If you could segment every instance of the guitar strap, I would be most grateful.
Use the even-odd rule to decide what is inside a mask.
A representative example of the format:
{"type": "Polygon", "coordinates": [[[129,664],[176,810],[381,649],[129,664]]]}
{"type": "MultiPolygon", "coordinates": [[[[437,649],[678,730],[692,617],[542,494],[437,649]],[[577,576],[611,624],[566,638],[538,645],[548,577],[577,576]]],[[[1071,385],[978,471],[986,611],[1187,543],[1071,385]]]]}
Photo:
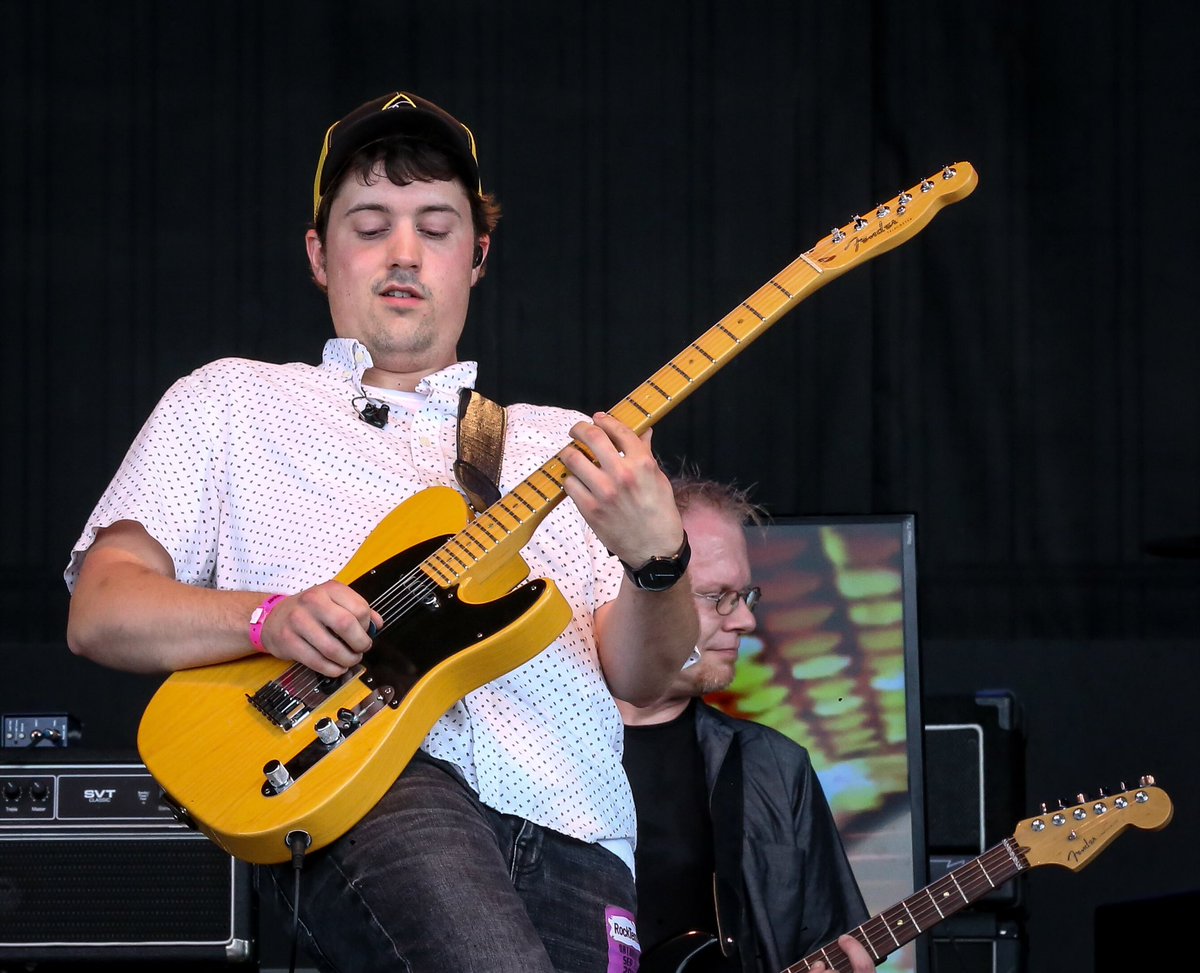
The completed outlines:
{"type": "Polygon", "coordinates": [[[476,515],[500,498],[499,484],[507,417],[505,409],[473,389],[463,388],[460,393],[457,432],[457,456],[453,468],[456,479],[476,515]]]}
{"type": "Polygon", "coordinates": [[[717,775],[713,790],[710,809],[714,841],[714,897],[718,940],[722,954],[728,958],[738,945],[743,911],[742,891],[743,801],[742,755],[739,738],[735,732],[717,775]]]}

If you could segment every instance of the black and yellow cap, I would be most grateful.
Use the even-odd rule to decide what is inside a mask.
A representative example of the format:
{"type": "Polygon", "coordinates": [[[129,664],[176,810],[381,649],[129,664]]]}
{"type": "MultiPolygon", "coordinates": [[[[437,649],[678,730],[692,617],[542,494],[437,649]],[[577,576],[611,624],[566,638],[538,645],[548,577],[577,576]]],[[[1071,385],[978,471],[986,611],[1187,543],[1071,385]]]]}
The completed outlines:
{"type": "Polygon", "coordinates": [[[328,128],[317,165],[314,183],[314,222],[325,194],[336,182],[342,170],[358,150],[389,136],[401,134],[423,137],[442,146],[447,152],[467,187],[482,195],[474,135],[467,126],[433,103],[411,93],[394,92],[366,102],[328,128]]]}

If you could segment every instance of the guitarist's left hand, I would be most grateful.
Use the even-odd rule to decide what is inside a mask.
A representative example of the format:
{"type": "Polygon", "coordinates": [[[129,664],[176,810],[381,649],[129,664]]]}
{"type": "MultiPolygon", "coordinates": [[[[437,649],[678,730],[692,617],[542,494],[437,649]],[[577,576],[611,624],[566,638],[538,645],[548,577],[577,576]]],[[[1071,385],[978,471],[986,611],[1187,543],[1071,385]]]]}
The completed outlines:
{"type": "Polygon", "coordinates": [[[608,550],[629,564],[641,564],[650,558],[677,550],[682,542],[683,528],[668,479],[659,466],[651,450],[651,429],[640,438],[620,421],[605,413],[595,413],[593,423],[580,422],[572,428],[571,435],[595,457],[594,465],[583,452],[572,449],[566,450],[560,455],[570,475],[563,488],[608,550]]]}
{"type": "MultiPolygon", "coordinates": [[[[670,483],[653,456],[649,430],[641,438],[609,414],[597,413],[593,423],[580,422],[571,429],[572,436],[596,458],[594,465],[582,451],[566,449],[560,455],[569,473],[563,489],[609,551],[630,565],[639,565],[655,556],[672,554],[680,548],[684,533],[670,483]]],[[[640,590],[626,577],[617,600],[598,607],[595,616],[596,645],[605,677],[614,695],[637,705],[648,705],[661,695],[696,643],[699,623],[687,576],[663,593],[640,590]]]]}
{"type": "MultiPolygon", "coordinates": [[[[876,966],[869,955],[860,943],[850,935],[841,935],[837,941],[838,945],[852,963],[852,973],[872,973],[876,966]]],[[[818,962],[812,969],[812,973],[822,973],[828,969],[824,963],[818,962]]]]}

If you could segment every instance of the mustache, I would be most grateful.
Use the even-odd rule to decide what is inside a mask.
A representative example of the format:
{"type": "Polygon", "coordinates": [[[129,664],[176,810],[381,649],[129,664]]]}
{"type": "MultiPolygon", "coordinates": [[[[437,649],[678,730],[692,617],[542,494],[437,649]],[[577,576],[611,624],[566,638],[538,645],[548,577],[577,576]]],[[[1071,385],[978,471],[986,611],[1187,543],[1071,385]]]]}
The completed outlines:
{"type": "Polygon", "coordinates": [[[386,278],[374,289],[376,294],[382,293],[387,288],[393,286],[401,286],[410,288],[417,292],[422,298],[427,298],[428,294],[425,287],[420,281],[414,271],[397,268],[388,271],[386,278]]]}

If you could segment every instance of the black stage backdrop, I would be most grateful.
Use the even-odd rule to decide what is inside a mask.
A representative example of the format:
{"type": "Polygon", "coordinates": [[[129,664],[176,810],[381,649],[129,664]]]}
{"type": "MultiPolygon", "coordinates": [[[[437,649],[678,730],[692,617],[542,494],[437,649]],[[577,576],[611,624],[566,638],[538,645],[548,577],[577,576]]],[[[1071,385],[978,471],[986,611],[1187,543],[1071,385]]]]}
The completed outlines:
{"type": "Polygon", "coordinates": [[[949,162],[967,159],[980,170],[980,188],[905,246],[817,293],[660,427],[654,443],[666,460],[687,456],[712,475],[740,480],[776,515],[916,512],[926,691],[1013,687],[1030,717],[1029,799],[1050,799],[1153,769],[1180,806],[1168,832],[1125,838],[1085,875],[1030,881],[1032,969],[1089,968],[1094,905],[1195,888],[1198,857],[1189,834],[1200,793],[1190,773],[1200,560],[1153,553],[1155,541],[1200,536],[1200,389],[1193,295],[1198,68],[1194,49],[1200,14],[1192,3],[947,2],[542,2],[84,2],[5,0],[0,4],[2,246],[0,304],[4,330],[3,686],[0,709],[69,703],[88,712],[94,738],[129,737],[146,684],[71,661],[64,647],[62,565],[84,519],[156,398],[177,375],[223,355],[315,361],[330,329],[322,298],[308,281],[302,245],[317,149],[325,126],[353,105],[398,86],[445,104],[475,128],[485,180],[506,208],[461,352],[484,361],[481,389],[502,401],[533,400],[590,410],[609,406],[823,234],[949,162]]]}

